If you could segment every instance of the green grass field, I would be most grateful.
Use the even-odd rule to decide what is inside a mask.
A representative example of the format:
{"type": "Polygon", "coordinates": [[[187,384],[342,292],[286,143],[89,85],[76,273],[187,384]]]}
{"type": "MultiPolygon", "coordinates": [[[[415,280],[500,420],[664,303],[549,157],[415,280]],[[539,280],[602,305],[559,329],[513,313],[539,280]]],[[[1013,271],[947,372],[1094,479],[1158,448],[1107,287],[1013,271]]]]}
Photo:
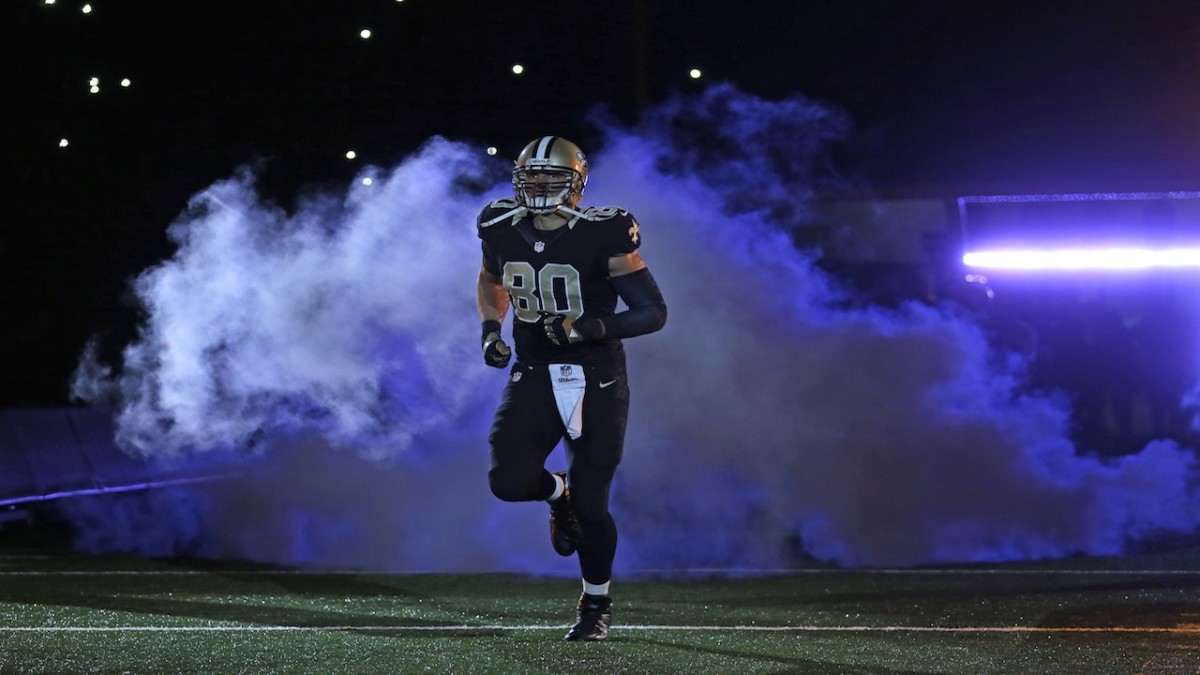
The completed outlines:
{"type": "Polygon", "coordinates": [[[1200,570],[1200,555],[1192,550],[1153,555],[1001,566],[871,571],[814,570],[747,578],[702,574],[671,580],[643,576],[614,583],[614,630],[607,643],[565,643],[561,639],[572,620],[578,580],[510,575],[327,573],[208,562],[88,556],[42,549],[0,548],[0,673],[693,673],[1200,673],[1200,570]]]}

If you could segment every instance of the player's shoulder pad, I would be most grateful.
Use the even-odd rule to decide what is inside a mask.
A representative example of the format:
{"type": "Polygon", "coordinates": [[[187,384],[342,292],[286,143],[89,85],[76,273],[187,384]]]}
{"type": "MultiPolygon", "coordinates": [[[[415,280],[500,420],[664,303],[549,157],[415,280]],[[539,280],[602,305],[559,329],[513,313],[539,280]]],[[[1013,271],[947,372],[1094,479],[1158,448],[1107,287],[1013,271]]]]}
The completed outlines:
{"type": "Polygon", "coordinates": [[[480,231],[484,228],[492,226],[502,222],[508,222],[512,219],[507,219],[495,220],[500,216],[517,208],[520,205],[515,197],[505,197],[493,201],[483,208],[477,218],[477,227],[480,231]]]}
{"type": "Polygon", "coordinates": [[[628,252],[635,250],[640,244],[640,227],[637,221],[629,211],[623,208],[615,206],[604,206],[600,207],[589,207],[582,212],[584,219],[612,228],[614,235],[619,241],[621,250],[628,252]]]}

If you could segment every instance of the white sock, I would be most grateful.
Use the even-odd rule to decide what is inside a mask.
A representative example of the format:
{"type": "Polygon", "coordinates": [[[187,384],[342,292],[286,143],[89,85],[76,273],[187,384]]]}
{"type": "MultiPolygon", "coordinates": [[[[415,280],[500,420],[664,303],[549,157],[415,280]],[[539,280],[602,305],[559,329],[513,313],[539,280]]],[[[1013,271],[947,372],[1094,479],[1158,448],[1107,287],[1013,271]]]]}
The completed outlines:
{"type": "Polygon", "coordinates": [[[566,486],[563,478],[555,474],[551,474],[555,481],[556,486],[553,493],[546,501],[553,501],[559,498],[565,491],[566,486]]]}
{"type": "Polygon", "coordinates": [[[596,596],[607,596],[609,592],[609,586],[611,582],[605,582],[601,584],[592,584],[583,579],[583,592],[586,594],[596,596]]]}

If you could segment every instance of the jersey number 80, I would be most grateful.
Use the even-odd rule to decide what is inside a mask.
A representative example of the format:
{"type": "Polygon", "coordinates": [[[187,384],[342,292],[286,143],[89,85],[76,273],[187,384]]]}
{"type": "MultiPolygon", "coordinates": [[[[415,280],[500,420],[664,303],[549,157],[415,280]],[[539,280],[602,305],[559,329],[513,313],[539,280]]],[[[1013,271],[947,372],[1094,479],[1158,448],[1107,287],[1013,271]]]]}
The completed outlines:
{"type": "Polygon", "coordinates": [[[532,324],[539,320],[539,311],[565,315],[577,319],[584,313],[579,272],[571,265],[550,262],[536,272],[530,263],[521,261],[505,262],[503,270],[503,285],[510,295],[516,318],[532,324]]]}

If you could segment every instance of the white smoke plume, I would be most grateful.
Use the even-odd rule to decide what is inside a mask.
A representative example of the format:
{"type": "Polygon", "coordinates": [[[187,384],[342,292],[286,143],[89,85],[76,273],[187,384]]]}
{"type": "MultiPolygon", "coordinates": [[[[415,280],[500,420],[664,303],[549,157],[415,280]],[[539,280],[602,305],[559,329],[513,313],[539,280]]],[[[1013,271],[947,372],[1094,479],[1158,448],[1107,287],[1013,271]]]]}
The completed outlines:
{"type": "MultiPolygon", "coordinates": [[[[1165,441],[1107,464],[1076,451],[1065,432],[1070,412],[1056,400],[1023,394],[1019,370],[1000,372],[980,329],[952,311],[912,303],[898,309],[841,307],[838,287],[792,246],[787,228],[804,222],[821,152],[849,127],[841,115],[799,97],[770,102],[717,86],[701,96],[669,103],[634,129],[609,123],[602,147],[592,149],[587,204],[621,204],[639,217],[645,241],[642,250],[668,301],[671,316],[663,332],[628,341],[633,402],[625,458],[614,486],[614,510],[623,533],[616,568],[785,567],[802,555],[846,565],[901,565],[1117,553],[1146,535],[1191,531],[1200,520],[1192,453],[1165,441]]],[[[436,138],[372,184],[308,200],[289,213],[260,201],[248,171],[203,191],[170,230],[180,251],[138,278],[137,290],[149,313],[140,340],[125,351],[119,436],[125,446],[151,457],[250,447],[243,479],[191,491],[183,502],[205,504],[189,546],[208,555],[302,564],[415,569],[573,571],[572,563],[551,554],[544,539],[545,505],[500,504],[487,491],[486,435],[504,375],[481,364],[472,288],[480,259],[473,218],[485,201],[509,192],[504,172],[481,169],[477,148],[436,138]]],[[[88,540],[149,550],[156,533],[133,528],[88,540]]],[[[78,391],[98,391],[97,381],[84,379],[78,391]]],[[[79,370],[103,376],[104,368],[86,364],[79,370]]]]}
{"type": "Polygon", "coordinates": [[[305,199],[292,214],[259,199],[249,169],[198,194],[169,232],[180,248],[173,258],[139,276],[136,287],[149,315],[141,340],[126,349],[120,436],[123,445],[151,454],[239,446],[272,429],[317,427],[334,442],[385,456],[406,449],[422,431],[448,425],[467,405],[483,401],[479,387],[488,374],[468,366],[475,355],[472,286],[476,270],[464,260],[476,243],[473,221],[479,199],[461,194],[460,180],[476,178],[480,169],[472,148],[438,139],[386,175],[376,175],[369,186],[357,180],[346,195],[319,195],[305,199]]]}

